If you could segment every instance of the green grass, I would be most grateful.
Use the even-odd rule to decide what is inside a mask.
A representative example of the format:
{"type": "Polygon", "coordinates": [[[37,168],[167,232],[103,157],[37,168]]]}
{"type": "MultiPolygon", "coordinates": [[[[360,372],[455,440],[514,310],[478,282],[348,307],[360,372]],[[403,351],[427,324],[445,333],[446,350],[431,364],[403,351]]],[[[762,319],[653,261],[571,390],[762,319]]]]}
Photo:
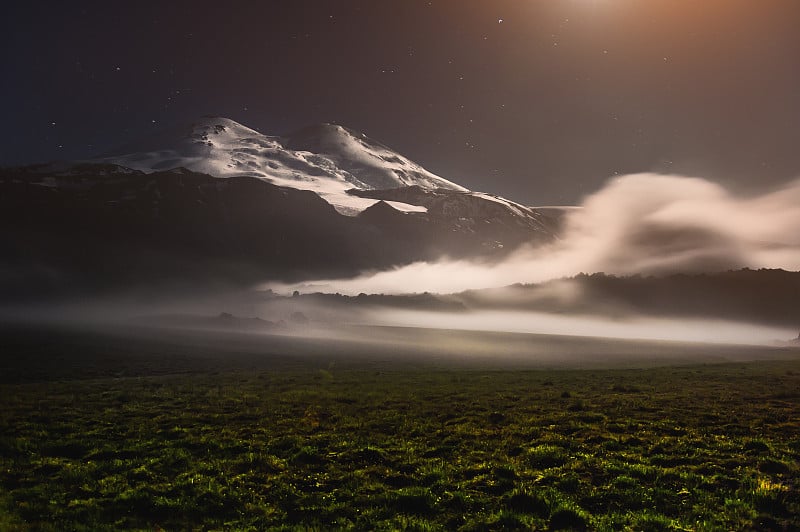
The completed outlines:
{"type": "Polygon", "coordinates": [[[533,529],[644,530],[725,530],[800,526],[800,361],[784,361],[624,370],[495,370],[400,364],[347,364],[308,360],[301,364],[151,376],[50,379],[0,384],[0,530],[224,529],[519,530],[533,529]]]}

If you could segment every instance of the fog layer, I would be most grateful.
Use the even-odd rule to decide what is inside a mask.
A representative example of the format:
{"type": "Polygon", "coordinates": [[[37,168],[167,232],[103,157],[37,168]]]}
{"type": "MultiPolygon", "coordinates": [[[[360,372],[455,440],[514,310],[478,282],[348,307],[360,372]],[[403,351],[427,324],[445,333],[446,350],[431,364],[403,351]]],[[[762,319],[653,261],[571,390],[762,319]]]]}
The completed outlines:
{"type": "Polygon", "coordinates": [[[721,271],[746,267],[800,270],[800,179],[776,190],[753,196],[737,196],[719,185],[700,178],[651,174],[635,174],[612,179],[603,189],[585,198],[581,208],[568,211],[563,238],[555,244],[537,248],[523,247],[499,263],[458,260],[444,260],[434,263],[421,262],[388,271],[372,272],[353,279],[327,279],[293,285],[270,285],[277,290],[323,291],[349,294],[429,292],[450,293],[470,289],[496,287],[517,283],[532,283],[588,272],[603,272],[617,274],[659,274],[721,271]]]}
{"type": "Polygon", "coordinates": [[[674,341],[742,345],[776,345],[779,340],[791,338],[796,333],[793,329],[711,319],[647,318],[630,317],[622,319],[610,319],[596,316],[501,310],[455,313],[400,310],[375,312],[370,318],[371,323],[380,325],[455,330],[485,331],[606,338],[674,341]]]}

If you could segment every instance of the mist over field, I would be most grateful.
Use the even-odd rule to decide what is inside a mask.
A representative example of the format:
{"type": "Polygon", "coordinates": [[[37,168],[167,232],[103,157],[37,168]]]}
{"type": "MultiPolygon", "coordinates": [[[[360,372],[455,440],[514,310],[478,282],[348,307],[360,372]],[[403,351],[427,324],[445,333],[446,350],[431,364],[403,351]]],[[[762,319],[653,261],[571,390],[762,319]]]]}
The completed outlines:
{"type": "Polygon", "coordinates": [[[2,322],[63,327],[141,338],[165,334],[205,349],[210,345],[245,345],[247,351],[266,353],[276,350],[295,356],[328,352],[344,359],[372,356],[406,359],[444,356],[453,360],[487,359],[500,364],[511,360],[534,364],[548,363],[556,365],[618,360],[645,362],[656,355],[664,360],[679,358],[698,361],[721,356],[747,360],[761,357],[764,348],[788,348],[798,332],[791,319],[764,319],[765,314],[747,315],[710,311],[690,313],[631,308],[611,303],[589,292],[570,302],[551,299],[555,290],[560,298],[570,285],[581,291],[580,280],[562,280],[551,286],[534,287],[532,295],[512,287],[499,290],[470,292],[452,296],[369,296],[353,297],[319,294],[284,297],[246,292],[159,300],[107,299],[1,310],[2,322]],[[749,352],[721,352],[722,346],[761,346],[749,352]]]}
{"type": "Polygon", "coordinates": [[[769,345],[795,337],[800,320],[793,309],[800,294],[794,277],[766,272],[726,276],[716,273],[741,268],[800,268],[800,180],[761,194],[743,196],[702,178],[637,173],[610,180],[604,188],[586,197],[579,208],[566,210],[563,230],[556,243],[522,247],[500,260],[447,260],[416,263],[386,271],[366,273],[356,278],[313,280],[295,284],[275,283],[250,288],[232,287],[223,280],[189,288],[179,285],[133,285],[108,294],[26,304],[0,305],[3,320],[53,321],[76,324],[105,324],[131,321],[152,326],[245,330],[249,332],[312,337],[358,337],[360,333],[336,333],[349,326],[417,328],[758,345],[769,345]],[[351,296],[373,294],[432,294],[426,299],[373,299],[356,296],[341,302],[333,293],[351,296]],[[571,278],[582,272],[656,277],[642,282],[588,277],[571,278]],[[698,275],[708,273],[717,277],[670,279],[673,274],[698,275]],[[299,312],[311,325],[292,324],[291,317],[299,312]],[[511,286],[522,283],[542,283],[529,288],[511,286]],[[306,296],[313,293],[332,294],[332,298],[306,296]],[[289,297],[296,289],[303,297],[289,297]]]}
{"type": "Polygon", "coordinates": [[[420,262],[387,271],[373,272],[351,279],[328,279],[288,285],[270,284],[277,290],[341,292],[345,294],[430,292],[449,293],[478,288],[500,287],[517,283],[533,283],[585,273],[602,272],[626,275],[713,272],[742,268],[769,268],[800,270],[800,181],[794,181],[778,189],[751,196],[736,195],[722,186],[701,178],[651,174],[635,174],[612,179],[599,191],[585,198],[581,208],[567,211],[564,234],[557,243],[538,247],[523,247],[500,262],[443,259],[437,262],[420,262]]]}
{"type": "Polygon", "coordinates": [[[579,316],[551,313],[502,310],[459,313],[449,313],[399,310],[379,313],[374,317],[375,323],[396,326],[519,333],[628,339],[661,340],[681,342],[703,342],[721,344],[756,345],[775,345],[780,339],[787,339],[796,334],[796,330],[786,327],[774,327],[730,321],[708,319],[664,318],[645,318],[632,316],[616,319],[593,316],[579,316]]]}

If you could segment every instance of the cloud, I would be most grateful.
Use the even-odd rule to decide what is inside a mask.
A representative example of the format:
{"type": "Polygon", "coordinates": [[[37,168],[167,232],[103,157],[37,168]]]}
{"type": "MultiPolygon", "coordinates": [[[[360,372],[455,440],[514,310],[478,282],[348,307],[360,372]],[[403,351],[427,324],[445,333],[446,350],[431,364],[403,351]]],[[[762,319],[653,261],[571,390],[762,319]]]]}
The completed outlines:
{"type": "Polygon", "coordinates": [[[712,272],[745,267],[800,270],[800,180],[758,196],[738,197],[719,185],[700,178],[653,174],[633,174],[612,179],[601,190],[586,198],[581,208],[569,212],[562,238],[557,243],[537,248],[523,247],[499,263],[458,260],[444,260],[434,263],[421,262],[386,271],[368,273],[353,279],[329,279],[294,285],[271,286],[279,290],[324,291],[348,294],[430,292],[442,293],[544,281],[580,273],[653,274],[712,272]]]}

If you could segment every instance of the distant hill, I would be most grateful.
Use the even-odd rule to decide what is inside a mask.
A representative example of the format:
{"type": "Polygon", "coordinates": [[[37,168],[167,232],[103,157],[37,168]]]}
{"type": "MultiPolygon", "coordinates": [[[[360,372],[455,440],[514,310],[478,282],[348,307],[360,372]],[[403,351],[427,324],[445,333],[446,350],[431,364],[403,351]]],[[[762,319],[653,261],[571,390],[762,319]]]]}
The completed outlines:
{"type": "Polygon", "coordinates": [[[775,269],[743,270],[703,274],[679,274],[664,276],[636,276],[620,277],[598,273],[532,285],[515,285],[506,288],[468,291],[454,297],[469,308],[505,308],[605,315],[680,316],[728,319],[800,328],[800,273],[775,269]]]}

